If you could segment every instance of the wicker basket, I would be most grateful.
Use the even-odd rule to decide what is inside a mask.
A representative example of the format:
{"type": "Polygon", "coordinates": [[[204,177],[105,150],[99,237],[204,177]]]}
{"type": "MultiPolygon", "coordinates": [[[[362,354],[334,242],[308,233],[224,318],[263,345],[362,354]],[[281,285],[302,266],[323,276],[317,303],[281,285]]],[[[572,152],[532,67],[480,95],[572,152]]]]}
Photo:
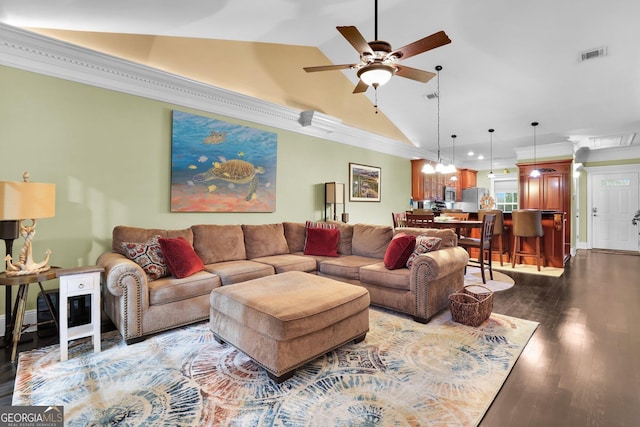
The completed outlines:
{"type": "Polygon", "coordinates": [[[449,302],[452,318],[456,322],[469,326],[476,327],[488,319],[492,311],[493,305],[493,291],[481,285],[470,285],[457,292],[449,295],[449,302]]]}

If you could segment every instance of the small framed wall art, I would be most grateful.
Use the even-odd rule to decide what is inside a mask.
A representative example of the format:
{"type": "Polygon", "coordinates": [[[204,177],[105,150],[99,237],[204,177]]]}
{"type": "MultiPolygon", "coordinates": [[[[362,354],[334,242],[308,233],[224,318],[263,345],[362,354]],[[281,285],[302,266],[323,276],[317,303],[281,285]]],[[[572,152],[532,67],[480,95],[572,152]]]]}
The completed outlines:
{"type": "Polygon", "coordinates": [[[381,168],[353,163],[349,163],[349,201],[381,202],[380,201],[381,168]]]}

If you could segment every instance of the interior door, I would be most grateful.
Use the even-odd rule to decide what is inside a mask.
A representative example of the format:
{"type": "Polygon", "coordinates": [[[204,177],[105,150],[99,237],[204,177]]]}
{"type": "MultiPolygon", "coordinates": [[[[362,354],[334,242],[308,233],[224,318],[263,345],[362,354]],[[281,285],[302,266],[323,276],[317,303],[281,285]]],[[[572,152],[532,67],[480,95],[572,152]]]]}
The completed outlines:
{"type": "Polygon", "coordinates": [[[634,226],[631,222],[635,213],[639,208],[638,172],[629,172],[627,173],[613,173],[595,174],[592,181],[593,187],[592,221],[593,239],[592,244],[593,248],[634,251],[639,251],[638,226],[634,226]]]}

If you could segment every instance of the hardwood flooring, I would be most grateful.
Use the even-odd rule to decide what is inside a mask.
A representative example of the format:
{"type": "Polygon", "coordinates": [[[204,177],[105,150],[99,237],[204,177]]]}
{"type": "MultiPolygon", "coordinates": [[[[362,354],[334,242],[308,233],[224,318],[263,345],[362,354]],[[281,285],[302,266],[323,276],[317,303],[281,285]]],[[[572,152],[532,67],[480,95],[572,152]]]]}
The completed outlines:
{"type": "MultiPolygon", "coordinates": [[[[506,291],[496,293],[494,299],[494,312],[536,321],[541,323],[481,423],[482,427],[505,426],[627,426],[640,425],[640,333],[635,328],[640,325],[640,256],[599,253],[583,250],[569,262],[562,278],[515,274],[516,286],[506,291]]],[[[0,405],[10,405],[16,368],[9,362],[9,350],[0,351],[0,405]]],[[[41,338],[32,332],[33,341],[20,346],[21,351],[57,342],[57,337],[41,338]]]]}

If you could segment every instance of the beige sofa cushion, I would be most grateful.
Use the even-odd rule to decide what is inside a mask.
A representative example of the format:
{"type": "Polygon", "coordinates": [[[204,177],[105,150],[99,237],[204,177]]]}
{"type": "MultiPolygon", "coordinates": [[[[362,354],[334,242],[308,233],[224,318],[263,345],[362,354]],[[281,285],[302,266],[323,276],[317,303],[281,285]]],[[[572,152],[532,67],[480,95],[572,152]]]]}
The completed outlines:
{"type": "Polygon", "coordinates": [[[212,290],[221,286],[221,281],[219,277],[208,272],[202,271],[194,274],[186,278],[178,279],[172,277],[159,279],[149,283],[149,304],[153,306],[158,305],[172,303],[178,301],[188,300],[197,296],[209,294],[212,290]]]}
{"type": "Polygon", "coordinates": [[[241,225],[220,225],[208,224],[206,225],[195,225],[191,227],[193,234],[193,246],[196,252],[205,265],[221,262],[247,259],[246,256],[243,231],[241,225]]]}
{"type": "Polygon", "coordinates": [[[352,255],[348,256],[343,256],[336,258],[330,258],[328,257],[319,263],[318,270],[322,274],[349,280],[359,280],[359,272],[361,267],[379,262],[379,259],[378,259],[352,255]]]}
{"type": "Polygon", "coordinates": [[[247,259],[285,254],[289,254],[289,248],[285,237],[283,223],[275,224],[247,225],[242,225],[246,255],[247,259]]]}
{"type": "Polygon", "coordinates": [[[410,291],[410,270],[406,268],[391,270],[386,268],[383,262],[378,262],[378,263],[367,265],[360,268],[359,273],[359,279],[362,284],[376,285],[385,288],[390,288],[399,290],[410,291]]]}
{"type": "Polygon", "coordinates": [[[290,253],[303,252],[305,243],[305,229],[305,223],[283,222],[284,232],[290,253]]]}
{"type": "Polygon", "coordinates": [[[387,248],[393,236],[393,227],[389,226],[385,226],[364,224],[355,224],[353,227],[352,254],[365,257],[383,259],[387,248]]]}
{"type": "Polygon", "coordinates": [[[191,244],[193,244],[193,234],[191,229],[168,230],[164,229],[152,229],[124,226],[115,226],[112,233],[112,250],[125,256],[126,254],[122,247],[123,242],[141,243],[145,242],[154,236],[158,235],[164,238],[173,238],[182,237],[191,244]]]}
{"type": "Polygon", "coordinates": [[[223,286],[235,284],[266,276],[274,275],[275,271],[274,267],[270,265],[249,260],[234,260],[210,264],[205,265],[205,271],[212,273],[220,277],[223,286]]]}
{"type": "Polygon", "coordinates": [[[338,254],[343,255],[352,255],[352,242],[354,226],[352,225],[336,221],[327,221],[332,224],[336,224],[338,229],[340,232],[340,238],[338,244],[338,254]]]}

